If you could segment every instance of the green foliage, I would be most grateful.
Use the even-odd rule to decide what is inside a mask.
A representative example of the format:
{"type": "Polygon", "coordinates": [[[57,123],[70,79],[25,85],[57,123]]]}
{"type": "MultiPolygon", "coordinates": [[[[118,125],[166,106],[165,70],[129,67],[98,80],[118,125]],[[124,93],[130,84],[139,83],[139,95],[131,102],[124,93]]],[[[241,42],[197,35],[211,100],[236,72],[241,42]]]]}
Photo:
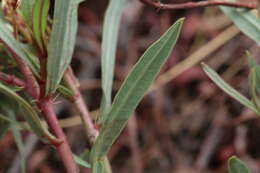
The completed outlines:
{"type": "Polygon", "coordinates": [[[120,89],[116,95],[109,113],[109,117],[104,123],[94,146],[91,152],[91,158],[95,165],[101,165],[96,161],[106,155],[109,150],[111,146],[117,138],[126,124],[128,119],[132,114],[136,107],[143,97],[158,73],[161,67],[167,59],[179,36],[181,27],[182,27],[183,19],[180,19],[165,32],[162,37],[153,44],[148,48],[140,59],[132,69],[128,76],[125,80],[120,89]]]}
{"type": "Polygon", "coordinates": [[[108,112],[111,105],[111,97],[113,80],[114,72],[114,68],[116,52],[117,42],[118,38],[119,26],[123,8],[124,8],[124,4],[126,0],[110,0],[109,5],[106,11],[104,21],[102,36],[101,56],[102,76],[102,87],[103,95],[101,103],[101,115],[99,118],[99,123],[100,123],[104,122],[107,117],[108,112]]]}
{"type": "Polygon", "coordinates": [[[35,2],[35,0],[21,0],[20,10],[23,17],[26,22],[29,26],[32,26],[33,17],[32,16],[33,9],[35,2]]]}
{"type": "Polygon", "coordinates": [[[227,16],[236,24],[243,33],[253,40],[259,45],[260,45],[260,19],[249,11],[244,9],[236,9],[238,8],[223,7],[223,6],[219,8],[224,12],[224,14],[227,16]]]}
{"type": "Polygon", "coordinates": [[[56,0],[55,2],[53,24],[49,43],[48,44],[48,50],[47,69],[47,73],[46,96],[54,93],[59,85],[64,73],[71,61],[75,43],[77,30],[77,16],[78,2],[74,0],[67,0],[65,4],[63,0],[56,0]]]}
{"type": "Polygon", "coordinates": [[[1,82],[0,85],[0,92],[5,95],[7,96],[15,102],[19,104],[21,107],[20,109],[22,114],[32,129],[42,140],[47,141],[45,140],[49,141],[50,139],[55,140],[55,137],[51,135],[51,134],[47,129],[41,122],[40,118],[39,118],[37,113],[35,109],[25,100],[9,88],[4,85],[1,82]]]}
{"type": "Polygon", "coordinates": [[[222,89],[222,90],[235,99],[245,106],[252,110],[253,111],[257,114],[260,114],[260,110],[255,103],[251,101],[237,91],[228,84],[222,79],[221,78],[215,71],[208,66],[206,64],[202,63],[202,67],[204,71],[216,85],[222,89]]]}
{"type": "Polygon", "coordinates": [[[1,99],[0,110],[2,112],[8,117],[5,117],[9,120],[5,121],[5,124],[1,124],[4,126],[2,127],[7,127],[6,130],[7,130],[10,125],[10,128],[14,137],[14,139],[18,148],[20,155],[21,172],[24,173],[26,172],[26,160],[24,150],[24,145],[23,143],[21,134],[18,128],[19,127],[18,124],[19,124],[16,119],[16,113],[17,113],[19,109],[19,105],[14,102],[13,101],[13,100],[2,94],[0,94],[1,99]]]}
{"type": "Polygon", "coordinates": [[[43,53],[47,40],[46,42],[46,37],[45,35],[47,23],[48,14],[50,6],[50,0],[36,0],[36,2],[33,9],[33,30],[34,36],[36,40],[36,42],[43,53]]]}
{"type": "Polygon", "coordinates": [[[15,117],[15,113],[14,109],[11,109],[7,107],[6,112],[6,113],[12,121],[14,123],[11,123],[10,127],[13,135],[20,154],[20,158],[21,170],[22,173],[26,173],[26,161],[25,148],[22,138],[22,136],[18,128],[18,122],[17,122],[15,117]]]}
{"type": "Polygon", "coordinates": [[[74,154],[73,156],[75,161],[76,161],[76,163],[83,167],[88,168],[92,167],[91,166],[90,164],[80,157],[74,154]]]}
{"type": "MultiPolygon", "coordinates": [[[[6,46],[12,48],[13,53],[15,54],[24,60],[36,75],[38,72],[37,66],[35,61],[37,61],[31,57],[26,50],[25,46],[21,43],[17,41],[14,37],[12,32],[8,25],[4,19],[3,15],[0,15],[0,29],[1,27],[0,34],[0,38],[4,43],[6,46]]],[[[0,14],[4,13],[3,12],[1,8],[0,9],[0,14]]]]}
{"type": "Polygon", "coordinates": [[[251,173],[250,171],[244,163],[243,161],[242,161],[238,158],[234,156],[232,157],[228,160],[228,172],[231,173],[251,173]]]}

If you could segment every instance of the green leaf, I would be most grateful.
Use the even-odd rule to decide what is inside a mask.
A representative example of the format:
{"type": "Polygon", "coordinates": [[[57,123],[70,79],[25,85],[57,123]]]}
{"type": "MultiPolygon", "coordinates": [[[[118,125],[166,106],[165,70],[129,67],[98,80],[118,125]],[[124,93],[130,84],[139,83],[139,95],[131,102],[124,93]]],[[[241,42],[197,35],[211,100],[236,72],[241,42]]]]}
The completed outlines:
{"type": "Polygon", "coordinates": [[[257,114],[260,114],[260,112],[259,110],[254,103],[253,103],[244,96],[237,91],[228,84],[222,79],[221,78],[215,71],[208,66],[206,64],[202,63],[202,67],[204,71],[215,84],[219,87],[225,92],[232,97],[238,101],[243,105],[247,107],[253,111],[257,114]]]}
{"type": "Polygon", "coordinates": [[[10,89],[1,83],[0,84],[0,92],[9,97],[13,99],[21,106],[22,114],[30,126],[33,131],[43,140],[45,139],[50,140],[56,140],[56,139],[47,129],[41,122],[40,118],[39,118],[37,113],[34,108],[32,108],[30,104],[25,100],[10,89]]]}
{"type": "Polygon", "coordinates": [[[0,138],[2,138],[4,136],[8,129],[10,125],[10,121],[8,121],[8,118],[4,115],[0,114],[0,138]]]}
{"type": "Polygon", "coordinates": [[[32,26],[32,22],[33,16],[32,18],[33,9],[35,2],[35,0],[21,0],[21,3],[19,8],[24,19],[29,26],[32,26]]]}
{"type": "Polygon", "coordinates": [[[91,166],[91,165],[80,157],[74,154],[73,155],[75,162],[81,166],[88,168],[92,167],[91,166]]]}
{"type": "Polygon", "coordinates": [[[15,116],[19,109],[19,105],[14,101],[7,96],[1,93],[0,94],[0,99],[1,97],[0,104],[0,109],[8,118],[8,124],[10,124],[11,130],[14,137],[14,139],[18,148],[20,155],[21,172],[24,173],[26,172],[26,157],[24,151],[24,145],[22,140],[22,136],[18,128],[19,126],[19,124],[16,119],[15,116]]]}
{"type": "Polygon", "coordinates": [[[116,53],[117,44],[120,22],[124,5],[126,0],[110,0],[109,3],[108,7],[105,14],[103,29],[102,37],[101,54],[101,63],[102,69],[101,67],[102,75],[102,88],[103,94],[101,104],[101,109],[100,107],[101,114],[98,121],[100,123],[104,122],[107,117],[108,116],[106,116],[109,111],[111,104],[111,98],[112,88],[114,73],[114,68],[116,53]]]}
{"type": "Polygon", "coordinates": [[[71,61],[72,56],[74,48],[77,30],[77,16],[78,2],[74,0],[55,0],[55,4],[54,15],[52,30],[50,40],[48,46],[47,72],[47,76],[46,93],[47,95],[55,92],[62,78],[64,73],[71,61]]]}
{"type": "Polygon", "coordinates": [[[258,83],[256,83],[260,81],[259,80],[257,77],[256,72],[256,67],[254,67],[250,69],[249,82],[250,80],[250,91],[253,103],[255,104],[258,109],[260,108],[260,104],[258,98],[257,91],[257,87],[256,87],[258,83]]]}
{"type": "MultiPolygon", "coordinates": [[[[19,43],[14,37],[12,32],[10,29],[10,28],[9,24],[6,23],[2,15],[0,15],[0,29],[1,27],[0,34],[0,40],[2,40],[6,46],[7,46],[12,49],[13,52],[27,63],[27,65],[31,68],[34,73],[37,73],[38,70],[37,70],[33,61],[31,57],[27,54],[25,49],[23,45],[24,44],[19,43]]],[[[2,9],[0,7],[0,13],[2,13],[2,9]]]]}
{"type": "Polygon", "coordinates": [[[16,120],[14,111],[11,109],[7,110],[6,111],[6,112],[10,119],[14,122],[16,123],[11,123],[11,127],[12,133],[14,137],[16,144],[17,145],[20,156],[21,171],[22,173],[26,173],[26,155],[24,151],[25,151],[25,147],[23,142],[22,140],[22,136],[18,128],[18,122],[16,120]]]}
{"type": "Polygon", "coordinates": [[[227,7],[221,6],[220,8],[224,13],[227,16],[236,24],[243,33],[253,40],[259,45],[260,45],[260,19],[253,14],[248,10],[236,8],[227,7]]]}
{"type": "Polygon", "coordinates": [[[251,173],[250,171],[247,167],[241,160],[234,156],[232,157],[228,160],[228,172],[231,173],[251,173]]]}
{"type": "Polygon", "coordinates": [[[160,39],[159,39],[148,48],[140,59],[135,65],[122,85],[122,86],[116,95],[109,113],[109,117],[104,123],[101,129],[100,134],[97,139],[95,143],[91,152],[91,160],[95,162],[97,160],[105,156],[114,142],[120,134],[125,125],[139,103],[152,83],[158,73],[170,54],[177,40],[180,33],[181,27],[184,19],[180,19],[166,31],[160,39]]]}
{"type": "Polygon", "coordinates": [[[36,41],[38,45],[43,52],[44,48],[45,43],[46,44],[44,40],[46,39],[45,36],[46,27],[47,23],[47,19],[50,6],[50,0],[37,0],[33,9],[33,31],[36,41]]]}
{"type": "Polygon", "coordinates": [[[256,62],[255,60],[249,52],[247,51],[246,53],[248,58],[248,62],[250,70],[249,80],[250,82],[250,86],[254,88],[251,88],[255,90],[259,93],[260,93],[260,67],[256,62]]]}
{"type": "Polygon", "coordinates": [[[246,51],[246,56],[247,54],[249,68],[253,68],[257,66],[257,64],[255,60],[252,56],[249,51],[246,51]]]}

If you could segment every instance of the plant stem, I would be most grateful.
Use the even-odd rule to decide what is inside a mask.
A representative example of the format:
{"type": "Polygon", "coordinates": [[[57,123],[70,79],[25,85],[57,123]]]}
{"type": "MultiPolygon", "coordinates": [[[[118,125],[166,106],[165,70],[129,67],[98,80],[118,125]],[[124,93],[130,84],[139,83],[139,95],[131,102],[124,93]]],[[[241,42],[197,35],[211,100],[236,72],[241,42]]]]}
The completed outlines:
{"type": "Polygon", "coordinates": [[[176,4],[166,4],[159,2],[161,1],[145,0],[139,0],[143,3],[147,5],[155,7],[159,9],[165,10],[182,9],[186,9],[202,7],[215,6],[220,6],[218,5],[234,7],[239,8],[244,8],[253,9],[257,8],[257,4],[255,3],[248,3],[234,2],[230,2],[214,0],[210,0],[195,2],[188,2],[176,4]]]}
{"type": "Polygon", "coordinates": [[[62,160],[67,171],[67,173],[77,173],[78,171],[77,167],[74,161],[72,153],[70,147],[62,130],[58,123],[58,118],[57,120],[56,115],[53,109],[53,104],[50,97],[46,97],[48,98],[43,98],[38,105],[42,112],[46,121],[52,132],[58,139],[62,141],[62,142],[58,144],[54,144],[61,157],[62,160]]]}
{"type": "Polygon", "coordinates": [[[26,87],[26,83],[22,80],[13,75],[6,74],[2,72],[0,72],[0,81],[2,81],[10,85],[14,86],[21,87],[25,88],[26,87]]]}
{"type": "Polygon", "coordinates": [[[25,89],[26,89],[29,94],[30,94],[33,99],[37,100],[39,99],[40,89],[36,79],[33,74],[29,67],[27,65],[10,47],[3,42],[4,44],[12,55],[15,60],[17,65],[19,69],[23,75],[25,79],[26,85],[25,89]]]}
{"type": "Polygon", "coordinates": [[[95,141],[97,136],[98,136],[98,132],[95,128],[93,123],[88,109],[85,103],[82,95],[80,91],[78,86],[78,82],[76,78],[73,73],[72,69],[69,67],[67,71],[65,73],[64,78],[69,86],[73,93],[73,95],[71,99],[76,108],[79,113],[83,123],[84,127],[86,131],[86,134],[91,145],[93,145],[95,141]]]}
{"type": "MultiPolygon", "coordinates": [[[[86,134],[91,145],[93,145],[98,135],[98,131],[99,130],[95,129],[94,124],[92,121],[89,111],[85,103],[82,95],[79,88],[79,83],[72,70],[70,66],[67,71],[65,73],[64,78],[69,86],[73,93],[72,101],[74,104],[79,113],[86,131],[86,134]]],[[[112,170],[109,161],[107,157],[104,157],[104,161],[103,159],[104,165],[105,173],[112,173],[112,170]]]]}

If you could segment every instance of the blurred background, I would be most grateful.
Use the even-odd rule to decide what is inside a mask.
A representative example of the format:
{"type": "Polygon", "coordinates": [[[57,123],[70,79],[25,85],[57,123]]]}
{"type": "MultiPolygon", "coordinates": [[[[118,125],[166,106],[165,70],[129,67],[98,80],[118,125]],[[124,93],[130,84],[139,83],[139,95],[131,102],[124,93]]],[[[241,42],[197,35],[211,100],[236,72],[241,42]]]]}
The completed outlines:
{"type": "MultiPolygon", "coordinates": [[[[227,173],[227,160],[231,155],[236,155],[246,162],[253,172],[260,172],[260,122],[256,115],[228,96],[213,84],[201,69],[200,62],[204,61],[212,67],[231,85],[248,97],[248,67],[245,53],[248,49],[257,60],[260,52],[256,44],[241,33],[217,7],[164,11],[143,5],[137,0],[128,0],[123,15],[120,28],[114,84],[114,92],[115,94],[131,68],[150,44],[152,43],[180,17],[185,17],[185,21],[180,38],[169,59],[149,92],[138,107],[134,115],[130,120],[127,126],[112,148],[109,155],[114,173],[227,173]]],[[[101,75],[100,66],[100,55],[101,39],[103,17],[108,1],[86,1],[79,6],[79,26],[72,66],[80,80],[81,88],[90,111],[92,111],[95,119],[95,112],[99,107],[101,98],[100,79],[101,75]]],[[[65,172],[63,167],[54,149],[40,142],[34,135],[24,132],[23,136],[26,144],[26,153],[28,157],[28,173],[50,173],[65,172]]],[[[89,145],[74,111],[63,99],[57,99],[56,110],[60,119],[68,119],[62,122],[69,141],[75,153],[80,153],[89,145]]],[[[9,131],[0,141],[0,173],[19,173],[19,155],[12,135],[9,131]]],[[[180,0],[168,1],[163,2],[175,3],[184,2],[180,0]]],[[[88,173],[88,169],[81,171],[88,173]]]]}

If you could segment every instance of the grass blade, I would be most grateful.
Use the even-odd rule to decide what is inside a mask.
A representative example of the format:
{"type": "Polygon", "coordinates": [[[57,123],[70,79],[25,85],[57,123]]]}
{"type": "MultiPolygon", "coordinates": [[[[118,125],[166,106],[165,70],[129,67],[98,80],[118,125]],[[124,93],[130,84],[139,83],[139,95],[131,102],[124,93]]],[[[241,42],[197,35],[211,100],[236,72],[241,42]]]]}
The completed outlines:
{"type": "Polygon", "coordinates": [[[234,8],[221,6],[220,8],[224,13],[227,16],[236,24],[243,33],[253,40],[259,45],[260,45],[260,19],[249,11],[247,10],[234,8]]]}
{"type": "Polygon", "coordinates": [[[54,140],[56,139],[47,129],[41,122],[40,118],[39,118],[37,113],[26,100],[25,100],[10,89],[1,83],[0,84],[0,92],[5,95],[15,100],[21,106],[22,114],[22,116],[23,114],[26,121],[27,121],[33,131],[42,139],[46,141],[46,140],[48,141],[50,139],[54,140]]]}
{"type": "Polygon", "coordinates": [[[100,134],[97,139],[91,152],[91,158],[94,163],[99,159],[106,155],[109,150],[111,146],[119,135],[129,119],[136,107],[143,97],[158,73],[161,67],[167,59],[173,48],[177,40],[180,33],[181,27],[184,19],[180,19],[165,32],[162,37],[153,44],[148,48],[140,59],[133,68],[119,90],[113,102],[111,109],[109,113],[109,117],[104,123],[101,129],[100,134]]]}
{"type": "Polygon", "coordinates": [[[55,92],[62,78],[64,73],[71,61],[75,43],[77,28],[77,15],[78,1],[72,0],[55,0],[55,4],[54,15],[52,30],[50,40],[48,46],[47,72],[47,76],[46,93],[47,95],[55,92]]]}
{"type": "Polygon", "coordinates": [[[234,156],[232,157],[228,160],[228,172],[231,173],[251,173],[250,171],[247,167],[241,160],[234,156]]]}
{"type": "Polygon", "coordinates": [[[232,97],[238,101],[243,105],[247,107],[257,114],[259,115],[260,113],[259,109],[256,106],[256,105],[249,100],[248,99],[233,88],[222,79],[221,78],[215,71],[208,66],[206,64],[202,63],[202,67],[204,71],[213,82],[225,92],[232,97]]]}
{"type": "Polygon", "coordinates": [[[101,114],[99,118],[99,123],[101,123],[105,121],[106,117],[107,114],[111,105],[111,97],[113,80],[114,72],[114,67],[116,54],[116,50],[118,37],[119,26],[123,9],[126,0],[110,0],[109,5],[106,11],[104,21],[102,37],[101,54],[101,61],[102,69],[101,67],[102,75],[102,89],[103,93],[100,111],[101,109],[101,114]]]}

